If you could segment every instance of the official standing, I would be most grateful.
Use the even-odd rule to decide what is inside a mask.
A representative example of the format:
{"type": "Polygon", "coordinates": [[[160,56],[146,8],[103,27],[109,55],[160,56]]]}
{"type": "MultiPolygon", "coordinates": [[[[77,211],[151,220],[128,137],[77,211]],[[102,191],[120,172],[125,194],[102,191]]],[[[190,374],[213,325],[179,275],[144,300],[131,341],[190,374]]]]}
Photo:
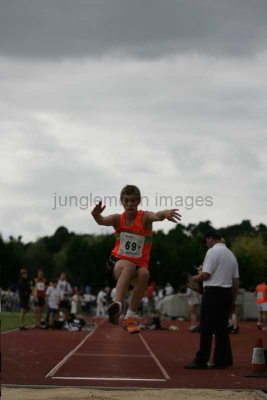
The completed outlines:
{"type": "Polygon", "coordinates": [[[231,346],[227,329],[229,316],[234,308],[239,286],[239,276],[237,260],[233,253],[222,243],[220,234],[215,229],[211,229],[204,235],[204,240],[209,250],[207,251],[202,270],[199,274],[192,278],[197,282],[203,282],[203,289],[204,291],[202,301],[200,323],[200,346],[194,361],[185,366],[186,369],[204,369],[209,368],[207,364],[210,358],[212,339],[213,334],[215,334],[215,348],[213,360],[214,363],[213,368],[225,368],[232,364],[232,355],[231,346]]]}

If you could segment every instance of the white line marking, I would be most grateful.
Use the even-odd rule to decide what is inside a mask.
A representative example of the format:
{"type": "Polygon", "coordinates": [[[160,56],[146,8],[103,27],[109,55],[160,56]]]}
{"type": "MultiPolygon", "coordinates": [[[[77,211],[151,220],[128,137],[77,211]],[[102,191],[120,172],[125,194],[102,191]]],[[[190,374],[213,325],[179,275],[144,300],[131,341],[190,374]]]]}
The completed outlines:
{"type": "Polygon", "coordinates": [[[75,356],[90,356],[97,357],[101,356],[106,357],[130,357],[145,358],[149,358],[152,356],[148,355],[142,355],[124,354],[104,354],[86,353],[76,353],[72,355],[75,356]]]}
{"type": "MultiPolygon", "coordinates": [[[[13,329],[1,332],[2,335],[5,334],[14,332],[19,331],[21,330],[19,328],[15,328],[13,329]]],[[[33,325],[29,325],[27,326],[28,330],[30,330],[35,326],[33,325]]]]}
{"type": "Polygon", "coordinates": [[[53,376],[52,379],[69,380],[91,380],[110,381],[149,381],[166,382],[166,379],[157,379],[133,378],[121,378],[103,377],[57,377],[53,376]]]}
{"type": "Polygon", "coordinates": [[[19,328],[15,328],[10,330],[2,332],[1,331],[1,335],[4,335],[5,334],[14,332],[19,331],[19,328]]]}
{"type": "Polygon", "coordinates": [[[91,332],[88,334],[86,336],[75,348],[71,351],[55,366],[46,376],[46,378],[53,376],[58,370],[61,366],[65,364],[68,359],[86,342],[86,340],[94,334],[100,325],[102,325],[105,321],[106,320],[102,320],[96,328],[96,329],[91,332]]]}
{"type": "Polygon", "coordinates": [[[146,341],[143,337],[141,333],[138,334],[140,335],[138,335],[146,348],[157,365],[161,371],[166,380],[170,379],[170,377],[167,372],[158,359],[152,351],[146,341]]]}

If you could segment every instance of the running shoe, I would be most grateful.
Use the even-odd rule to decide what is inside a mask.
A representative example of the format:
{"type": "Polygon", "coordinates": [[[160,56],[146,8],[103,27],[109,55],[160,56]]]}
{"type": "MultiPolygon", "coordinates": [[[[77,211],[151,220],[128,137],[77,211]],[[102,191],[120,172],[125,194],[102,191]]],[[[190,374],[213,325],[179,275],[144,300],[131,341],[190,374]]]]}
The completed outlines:
{"type": "Polygon", "coordinates": [[[121,308],[119,303],[118,302],[114,302],[109,306],[108,311],[109,322],[113,324],[118,324],[121,311],[121,308]]]}
{"type": "Polygon", "coordinates": [[[131,334],[140,333],[140,329],[138,325],[137,319],[134,317],[129,317],[126,319],[124,319],[123,324],[123,328],[129,332],[131,334]]]}

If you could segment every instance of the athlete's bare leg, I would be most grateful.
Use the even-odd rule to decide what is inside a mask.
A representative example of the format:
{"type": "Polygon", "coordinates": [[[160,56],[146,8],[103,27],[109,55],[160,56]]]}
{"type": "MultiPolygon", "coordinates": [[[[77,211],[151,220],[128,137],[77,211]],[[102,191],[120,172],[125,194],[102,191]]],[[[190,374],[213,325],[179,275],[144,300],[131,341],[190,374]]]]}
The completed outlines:
{"type": "Polygon", "coordinates": [[[131,262],[127,260],[118,260],[114,268],[114,276],[117,281],[115,296],[115,302],[119,302],[122,303],[127,292],[129,288],[130,282],[135,276],[136,274],[136,265],[131,262]]]}
{"type": "Polygon", "coordinates": [[[132,282],[130,283],[132,283],[134,287],[130,301],[129,308],[132,311],[137,312],[141,299],[144,297],[146,289],[147,289],[147,285],[149,277],[149,272],[147,268],[143,267],[139,267],[136,272],[136,276],[132,282]]]}

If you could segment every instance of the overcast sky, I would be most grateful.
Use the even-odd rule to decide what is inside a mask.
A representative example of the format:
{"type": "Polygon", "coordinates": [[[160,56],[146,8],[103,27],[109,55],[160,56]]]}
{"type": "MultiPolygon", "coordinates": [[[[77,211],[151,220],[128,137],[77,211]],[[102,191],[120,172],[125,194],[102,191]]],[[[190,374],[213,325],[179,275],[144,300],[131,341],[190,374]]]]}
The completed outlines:
{"type": "MultiPolygon", "coordinates": [[[[75,0],[0,0],[0,102],[1,156],[0,165],[1,187],[1,233],[5,237],[22,235],[25,242],[52,233],[62,225],[77,233],[113,232],[111,228],[98,227],[89,214],[98,195],[108,204],[104,214],[122,211],[118,200],[120,191],[125,184],[134,184],[140,187],[143,197],[143,209],[155,210],[179,207],[185,225],[209,219],[216,228],[250,219],[254,225],[267,222],[266,202],[267,194],[267,82],[266,78],[267,62],[267,0],[75,0]]],[[[173,226],[167,221],[156,224],[154,228],[168,230],[173,226]]]]}

